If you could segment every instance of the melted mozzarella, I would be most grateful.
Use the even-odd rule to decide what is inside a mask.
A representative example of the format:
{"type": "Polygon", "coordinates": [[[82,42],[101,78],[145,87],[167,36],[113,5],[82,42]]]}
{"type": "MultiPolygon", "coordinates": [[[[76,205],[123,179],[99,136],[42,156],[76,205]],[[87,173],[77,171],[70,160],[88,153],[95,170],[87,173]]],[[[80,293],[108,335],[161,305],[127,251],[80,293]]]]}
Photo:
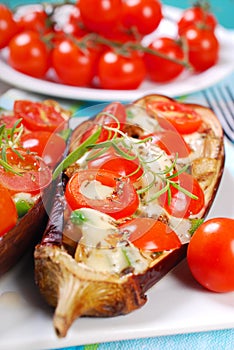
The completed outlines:
{"type": "Polygon", "coordinates": [[[116,221],[108,215],[99,212],[93,209],[87,208],[83,208],[78,211],[83,215],[84,220],[79,227],[82,233],[82,237],[77,247],[75,255],[75,259],[84,263],[88,266],[98,271],[113,273],[120,273],[131,266],[135,273],[140,273],[148,268],[148,260],[141,255],[140,251],[129,242],[128,242],[124,236],[120,236],[119,231],[116,226],[116,221]]]}
{"type": "Polygon", "coordinates": [[[80,187],[80,192],[86,197],[90,199],[104,200],[105,198],[110,197],[113,193],[113,188],[102,184],[102,183],[96,180],[91,181],[87,180],[83,181],[80,187]]]}

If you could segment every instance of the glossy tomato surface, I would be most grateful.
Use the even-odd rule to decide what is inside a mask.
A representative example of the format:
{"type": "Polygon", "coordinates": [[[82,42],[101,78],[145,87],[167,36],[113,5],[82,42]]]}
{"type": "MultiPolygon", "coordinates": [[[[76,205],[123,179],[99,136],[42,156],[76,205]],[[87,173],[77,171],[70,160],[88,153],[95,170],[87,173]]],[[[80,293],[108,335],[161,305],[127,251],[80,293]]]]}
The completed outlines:
{"type": "Polygon", "coordinates": [[[78,209],[83,207],[92,208],[98,210],[118,219],[132,215],[138,207],[139,203],[139,198],[131,182],[127,180],[120,180],[119,175],[111,171],[90,169],[88,170],[81,170],[70,178],[66,187],[65,195],[68,203],[72,210],[78,209]],[[110,188],[111,195],[107,196],[100,194],[98,185],[96,188],[97,182],[110,188]],[[88,196],[81,189],[84,183],[86,188],[90,183],[94,184],[92,197],[88,196]]]}
{"type": "Polygon", "coordinates": [[[158,252],[166,250],[175,249],[180,247],[181,243],[178,237],[175,232],[171,229],[164,223],[160,221],[157,221],[151,218],[139,218],[141,217],[131,220],[120,226],[121,231],[129,236],[129,240],[137,247],[140,249],[153,251],[158,252]]]}
{"type": "Polygon", "coordinates": [[[234,291],[234,219],[228,218],[214,218],[207,221],[200,226],[193,235],[188,247],[187,258],[190,269],[194,277],[201,285],[210,290],[216,292],[227,292],[234,291]]]}
{"type": "Polygon", "coordinates": [[[15,226],[16,222],[17,222],[18,216],[15,204],[10,195],[9,191],[0,185],[0,213],[1,211],[0,220],[0,237],[2,236],[15,226]]]}

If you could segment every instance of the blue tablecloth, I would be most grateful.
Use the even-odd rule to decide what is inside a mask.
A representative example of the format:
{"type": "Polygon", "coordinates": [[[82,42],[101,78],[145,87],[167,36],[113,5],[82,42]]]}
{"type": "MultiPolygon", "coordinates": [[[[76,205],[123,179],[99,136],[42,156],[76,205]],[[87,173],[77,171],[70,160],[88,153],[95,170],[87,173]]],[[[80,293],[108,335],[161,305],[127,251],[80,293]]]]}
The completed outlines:
{"type": "MultiPolygon", "coordinates": [[[[150,349],[155,350],[159,349],[170,350],[220,350],[218,349],[230,350],[234,350],[234,329],[229,329],[225,330],[219,330],[204,332],[163,336],[150,338],[126,340],[124,341],[112,342],[88,345],[66,348],[66,350],[128,350],[132,349],[137,350],[148,350],[150,349]]],[[[231,28],[234,29],[233,15],[234,11],[234,0],[217,0],[211,2],[212,7],[221,24],[227,28],[231,28]]],[[[191,1],[181,0],[173,1],[175,0],[162,1],[166,4],[185,8],[191,5],[191,1]]],[[[3,0],[3,2],[12,7],[19,4],[31,3],[31,0],[3,0]]],[[[233,74],[229,79],[234,80],[233,74]]]]}

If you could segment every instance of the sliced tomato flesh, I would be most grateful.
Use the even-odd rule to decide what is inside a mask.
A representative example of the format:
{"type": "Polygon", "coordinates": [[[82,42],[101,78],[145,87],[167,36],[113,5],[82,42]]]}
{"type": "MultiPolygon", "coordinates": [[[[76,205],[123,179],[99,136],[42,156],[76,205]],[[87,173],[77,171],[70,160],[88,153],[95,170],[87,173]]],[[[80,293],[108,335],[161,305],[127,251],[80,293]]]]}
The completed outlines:
{"type": "Polygon", "coordinates": [[[8,190],[0,185],[0,213],[1,211],[0,220],[0,237],[7,233],[7,232],[15,226],[17,222],[18,216],[15,204],[8,190]]]}
{"type": "Polygon", "coordinates": [[[139,203],[139,199],[135,189],[130,181],[126,179],[120,179],[119,175],[113,172],[105,170],[98,170],[90,169],[88,170],[81,170],[73,175],[69,180],[66,187],[65,194],[66,199],[72,210],[78,209],[83,207],[96,209],[109,215],[116,219],[131,216],[137,210],[139,203]],[[100,188],[98,184],[102,186],[107,186],[110,190],[108,195],[100,196],[95,192],[90,198],[82,188],[93,185],[93,192],[97,190],[100,194],[100,188]]]}
{"type": "Polygon", "coordinates": [[[182,103],[171,101],[148,101],[146,108],[150,114],[154,114],[158,120],[160,125],[165,129],[176,130],[181,134],[189,134],[197,131],[199,128],[202,122],[201,116],[190,106],[182,103]]]}
{"type": "Polygon", "coordinates": [[[17,151],[20,155],[20,156],[9,148],[6,153],[8,165],[15,171],[6,170],[1,164],[0,167],[0,184],[11,192],[14,193],[21,192],[34,193],[39,193],[43,189],[49,185],[52,179],[52,172],[41,159],[36,156],[32,154],[27,153],[26,151],[21,149],[17,149],[17,151]]]}
{"type": "Polygon", "coordinates": [[[52,132],[57,131],[64,129],[66,122],[62,115],[61,111],[57,110],[57,108],[52,104],[48,104],[41,102],[35,102],[24,100],[17,100],[14,104],[14,112],[17,118],[22,118],[22,122],[27,129],[34,131],[48,131],[52,132]]]}
{"type": "Polygon", "coordinates": [[[171,195],[170,204],[168,198],[168,194],[167,192],[163,194],[159,197],[159,204],[165,208],[170,215],[181,218],[187,218],[191,215],[198,214],[204,206],[204,193],[197,180],[191,175],[185,172],[178,176],[178,182],[179,186],[192,194],[198,198],[196,199],[191,197],[186,194],[182,191],[172,186],[170,187],[171,195]]]}
{"type": "Polygon", "coordinates": [[[181,246],[181,242],[176,234],[169,226],[162,222],[151,218],[142,217],[138,217],[125,223],[120,226],[120,231],[128,235],[130,241],[138,248],[144,250],[148,250],[156,252],[159,252],[167,250],[176,249],[181,246]]]}

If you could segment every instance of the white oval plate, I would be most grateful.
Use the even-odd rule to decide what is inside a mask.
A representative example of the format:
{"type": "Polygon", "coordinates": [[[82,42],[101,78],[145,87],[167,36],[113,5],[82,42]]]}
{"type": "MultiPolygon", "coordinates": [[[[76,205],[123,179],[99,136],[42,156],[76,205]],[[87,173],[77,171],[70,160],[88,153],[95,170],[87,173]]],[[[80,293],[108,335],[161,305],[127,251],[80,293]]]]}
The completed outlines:
{"type": "MultiPolygon", "coordinates": [[[[43,80],[31,77],[18,72],[9,66],[6,62],[7,49],[0,52],[0,79],[5,82],[16,87],[29,91],[61,98],[95,101],[111,101],[116,100],[123,101],[131,101],[148,94],[156,93],[163,94],[173,97],[184,95],[204,89],[216,83],[226,76],[234,70],[234,31],[227,30],[222,27],[217,27],[217,36],[221,44],[220,57],[218,63],[213,67],[199,74],[191,74],[187,72],[183,74],[172,82],[165,84],[158,84],[148,81],[144,81],[138,89],[132,90],[111,90],[88,88],[70,86],[47,80],[43,80]]],[[[164,18],[155,34],[154,33],[145,38],[145,42],[150,41],[152,37],[166,35],[175,37],[176,33],[176,21],[180,17],[181,11],[177,8],[168,6],[164,6],[164,18]]]]}

